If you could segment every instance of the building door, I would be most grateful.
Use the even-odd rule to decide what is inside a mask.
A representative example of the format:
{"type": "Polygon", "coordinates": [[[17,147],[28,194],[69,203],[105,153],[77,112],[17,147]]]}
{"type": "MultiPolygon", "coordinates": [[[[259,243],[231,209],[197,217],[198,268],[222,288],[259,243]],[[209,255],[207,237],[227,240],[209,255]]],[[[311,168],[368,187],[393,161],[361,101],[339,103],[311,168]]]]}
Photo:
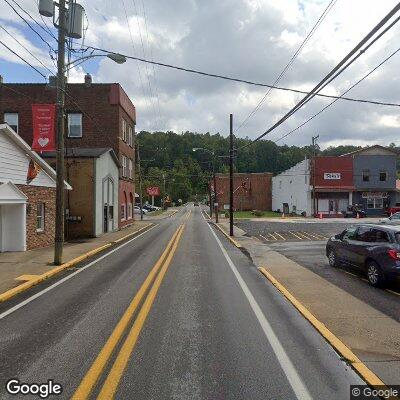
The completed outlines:
{"type": "Polygon", "coordinates": [[[103,182],[103,234],[114,230],[114,181],[110,178],[106,178],[103,182]]]}

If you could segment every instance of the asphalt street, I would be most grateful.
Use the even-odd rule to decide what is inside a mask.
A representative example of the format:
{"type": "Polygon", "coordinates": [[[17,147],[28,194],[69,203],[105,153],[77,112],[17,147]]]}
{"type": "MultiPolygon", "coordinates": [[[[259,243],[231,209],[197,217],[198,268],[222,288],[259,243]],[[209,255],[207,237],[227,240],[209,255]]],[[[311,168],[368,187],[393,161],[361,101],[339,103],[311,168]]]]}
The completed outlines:
{"type": "Polygon", "coordinates": [[[50,398],[73,399],[99,398],[103,399],[350,399],[350,385],[364,383],[311,326],[258,271],[251,261],[204,218],[199,207],[190,205],[170,218],[160,221],[149,231],[101,256],[97,262],[83,265],[0,307],[0,399],[27,399],[40,397],[6,394],[5,384],[11,377],[27,383],[41,383],[51,379],[63,386],[62,394],[50,398]]]}

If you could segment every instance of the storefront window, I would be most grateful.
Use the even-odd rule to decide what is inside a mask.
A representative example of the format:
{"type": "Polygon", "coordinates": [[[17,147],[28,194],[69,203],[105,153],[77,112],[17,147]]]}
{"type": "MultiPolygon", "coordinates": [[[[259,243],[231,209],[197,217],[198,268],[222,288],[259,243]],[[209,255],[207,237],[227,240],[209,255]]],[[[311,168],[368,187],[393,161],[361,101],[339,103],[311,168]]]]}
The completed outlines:
{"type": "Polygon", "coordinates": [[[367,198],[367,208],[370,209],[382,209],[383,207],[383,198],[381,197],[373,198],[369,197],[371,198],[367,198]]]}

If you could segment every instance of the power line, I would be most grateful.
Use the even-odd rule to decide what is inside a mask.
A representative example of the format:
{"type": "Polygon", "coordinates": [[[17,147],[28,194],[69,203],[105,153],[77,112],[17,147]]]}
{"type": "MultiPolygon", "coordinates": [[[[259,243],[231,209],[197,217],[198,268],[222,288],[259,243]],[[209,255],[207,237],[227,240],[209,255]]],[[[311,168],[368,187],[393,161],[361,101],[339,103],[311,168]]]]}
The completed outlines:
{"type": "Polygon", "coordinates": [[[3,30],[10,36],[22,47],[34,58],[47,70],[52,74],[54,74],[54,72],[49,69],[41,60],[37,57],[24,45],[13,35],[5,28],[4,27],[0,25],[0,28],[3,30]]]}
{"type": "MultiPolygon", "coordinates": [[[[132,2],[134,7],[137,23],[138,29],[141,45],[143,56],[144,57],[146,57],[146,55],[144,47],[142,34],[140,24],[139,18],[138,11],[135,0],[132,0],[132,2]]],[[[145,72],[149,88],[149,92],[151,101],[151,103],[155,117],[157,118],[157,114],[155,108],[153,96],[153,92],[151,82],[149,76],[148,66],[149,65],[145,64],[145,72]]]]}
{"type": "MultiPolygon", "coordinates": [[[[190,69],[169,64],[149,60],[138,57],[126,55],[127,54],[118,53],[126,58],[160,66],[187,72],[204,76],[237,82],[257,86],[264,87],[301,94],[311,94],[312,92],[278,86],[241,79],[217,74],[203,72],[198,70],[190,69]]],[[[361,103],[389,106],[400,107],[400,104],[396,103],[385,102],[379,101],[336,96],[319,93],[314,93],[314,96],[325,98],[334,99],[338,98],[342,100],[361,103]]],[[[83,48],[91,49],[107,53],[113,53],[113,51],[96,47],[94,46],[84,45],[83,48]]]]}
{"type": "Polygon", "coordinates": [[[308,94],[289,111],[266,131],[251,142],[243,147],[247,147],[258,141],[284,122],[292,115],[307,103],[321,90],[346,69],[378,39],[392,27],[399,19],[399,17],[364,49],[362,47],[397,13],[400,8],[400,2],[362,39],[322,80],[312,89],[312,91],[308,94]],[[355,59],[350,60],[357,51],[360,53],[353,58],[355,59]]]}
{"type": "MultiPolygon", "coordinates": [[[[286,73],[309,40],[322,22],[326,16],[335,4],[337,0],[331,0],[327,7],[324,10],[322,14],[314,25],[311,30],[304,39],[303,41],[279,75],[274,82],[273,85],[276,85],[282,78],[286,73]]],[[[234,134],[235,133],[240,130],[244,126],[245,126],[248,120],[259,110],[266,99],[272,90],[271,87],[262,98],[257,105],[243,121],[239,125],[235,130],[234,134]]]]}
{"type": "MultiPolygon", "coordinates": [[[[121,0],[123,7],[126,20],[128,27],[128,29],[132,46],[134,53],[135,51],[135,46],[131,29],[126,9],[124,0],[121,0]]],[[[136,63],[138,74],[143,96],[143,98],[147,99],[147,100],[150,105],[150,103],[149,99],[145,91],[141,73],[140,69],[139,64],[137,61],[136,63]]],[[[83,46],[89,48],[91,48],[88,46],[83,46]]],[[[92,49],[95,50],[97,49],[92,49]]]]}
{"type": "MultiPolygon", "coordinates": [[[[374,72],[390,59],[396,54],[400,51],[400,48],[399,48],[393,52],[386,58],[374,68],[355,83],[351,86],[344,92],[341,94],[343,95],[347,93],[351,90],[356,86],[367,78],[374,72]]],[[[275,143],[285,138],[305,125],[335,103],[340,99],[340,95],[339,98],[336,99],[324,107],[318,112],[308,119],[303,123],[282,136],[278,139],[274,141],[275,143]]]]}
{"type": "Polygon", "coordinates": [[[4,0],[13,10],[26,24],[45,44],[49,47],[50,51],[56,52],[55,51],[48,41],[34,28],[32,26],[16,9],[8,0],[4,0]]]}
{"type": "Polygon", "coordinates": [[[5,43],[0,40],[0,44],[1,44],[5,47],[12,53],[29,66],[39,74],[46,80],[47,80],[47,77],[39,70],[31,64],[21,56],[13,50],[6,45],[5,43]]]}
{"type": "MultiPolygon", "coordinates": [[[[159,93],[157,79],[154,64],[151,64],[153,72],[154,82],[154,84],[156,95],[158,109],[159,125],[159,129],[161,129],[161,110],[159,98],[159,93]]],[[[142,7],[143,11],[143,15],[145,23],[146,34],[147,38],[148,47],[150,51],[150,60],[152,61],[154,60],[152,46],[150,45],[150,41],[149,37],[147,19],[146,12],[144,2],[145,1],[141,0],[142,7]]]]}
{"type": "MultiPolygon", "coordinates": [[[[27,11],[15,0],[11,0],[14,4],[30,18],[37,26],[43,30],[53,38],[57,43],[58,41],[58,40],[54,34],[50,31],[49,27],[45,24],[46,28],[45,28],[34,18],[33,18],[31,14],[27,11]]],[[[37,0],[37,4],[39,4],[38,2],[37,0]]]]}

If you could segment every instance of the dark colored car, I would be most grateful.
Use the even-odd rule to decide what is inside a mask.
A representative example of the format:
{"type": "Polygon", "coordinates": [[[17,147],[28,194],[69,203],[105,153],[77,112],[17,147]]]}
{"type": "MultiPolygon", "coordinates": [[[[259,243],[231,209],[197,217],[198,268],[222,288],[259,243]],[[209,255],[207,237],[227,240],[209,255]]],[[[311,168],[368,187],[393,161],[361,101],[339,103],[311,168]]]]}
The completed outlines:
{"type": "Polygon", "coordinates": [[[341,212],[345,218],[357,218],[357,214],[359,217],[359,218],[363,218],[366,217],[366,212],[358,205],[350,206],[352,205],[348,206],[347,210],[341,212]]]}
{"type": "Polygon", "coordinates": [[[358,268],[365,272],[370,284],[377,287],[382,287],[389,281],[400,277],[400,226],[386,226],[370,224],[363,224],[347,228],[341,233],[330,238],[327,243],[326,248],[326,253],[330,266],[335,267],[341,264],[347,264],[358,268]]]}
{"type": "Polygon", "coordinates": [[[194,206],[199,206],[199,203],[198,202],[194,202],[194,206]]]}

